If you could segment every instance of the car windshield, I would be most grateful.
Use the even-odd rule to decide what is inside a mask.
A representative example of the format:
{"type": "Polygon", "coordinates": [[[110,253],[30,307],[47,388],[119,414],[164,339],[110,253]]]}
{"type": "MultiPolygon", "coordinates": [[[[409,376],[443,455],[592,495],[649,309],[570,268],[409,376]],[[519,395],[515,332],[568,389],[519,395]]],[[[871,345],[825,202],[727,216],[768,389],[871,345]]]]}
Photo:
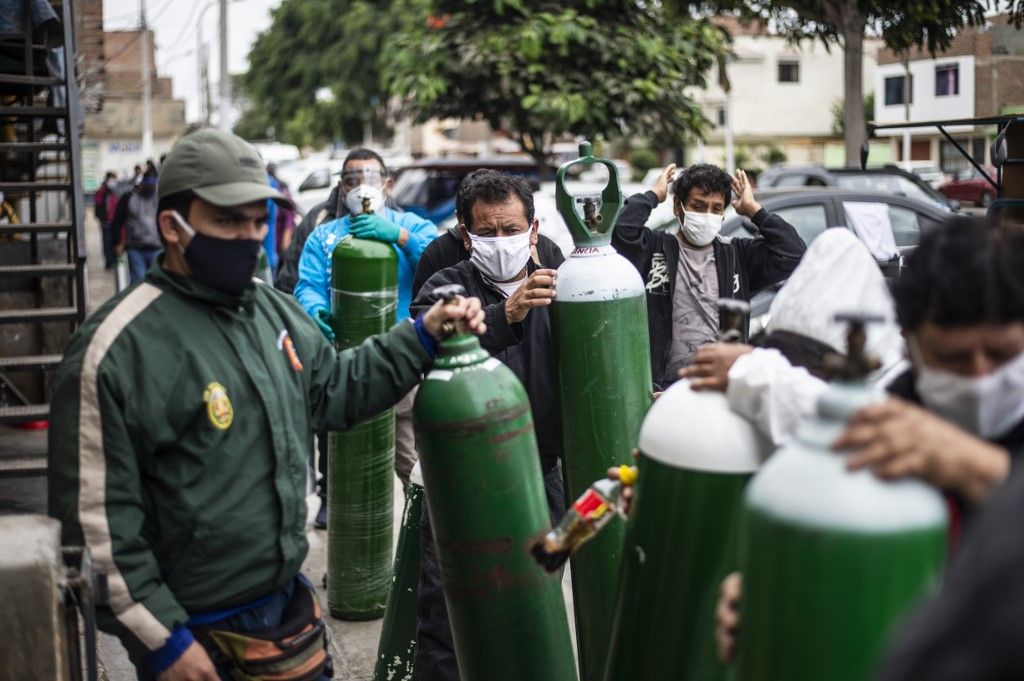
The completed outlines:
{"type": "Polygon", "coordinates": [[[900,196],[903,196],[933,203],[941,203],[941,200],[908,178],[896,174],[874,173],[857,174],[853,173],[838,173],[836,177],[838,185],[842,188],[865,191],[879,191],[900,196]]]}
{"type": "Polygon", "coordinates": [[[408,168],[400,173],[396,179],[392,192],[393,199],[397,205],[402,206],[422,205],[426,203],[427,195],[427,170],[420,168],[408,168]]]}

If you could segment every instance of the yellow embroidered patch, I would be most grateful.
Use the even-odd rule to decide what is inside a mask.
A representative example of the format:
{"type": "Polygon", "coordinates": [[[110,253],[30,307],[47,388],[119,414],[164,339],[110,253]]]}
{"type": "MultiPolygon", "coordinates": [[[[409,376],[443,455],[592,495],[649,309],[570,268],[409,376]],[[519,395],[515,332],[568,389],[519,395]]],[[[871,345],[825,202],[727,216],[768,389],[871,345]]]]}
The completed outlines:
{"type": "Polygon", "coordinates": [[[233,408],[224,386],[217,382],[212,382],[205,388],[203,398],[207,406],[207,412],[210,422],[218,429],[225,430],[230,427],[233,421],[233,408]]]}

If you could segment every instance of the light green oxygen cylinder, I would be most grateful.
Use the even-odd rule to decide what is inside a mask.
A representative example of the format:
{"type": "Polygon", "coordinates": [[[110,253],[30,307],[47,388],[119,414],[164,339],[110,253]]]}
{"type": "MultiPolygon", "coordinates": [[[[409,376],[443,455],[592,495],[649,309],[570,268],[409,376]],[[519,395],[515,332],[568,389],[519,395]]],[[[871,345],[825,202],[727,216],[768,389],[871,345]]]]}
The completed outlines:
{"type": "MultiPolygon", "coordinates": [[[[331,614],[342,619],[357,620],[374,619],[383,616],[391,579],[393,528],[393,477],[395,433],[394,410],[388,409],[343,432],[329,433],[328,490],[328,604],[331,614]]],[[[398,258],[391,244],[345,236],[335,248],[332,257],[332,300],[336,346],[340,350],[357,346],[367,338],[384,332],[394,325],[397,305],[398,258]]]]}
{"type": "MultiPolygon", "coordinates": [[[[750,422],[732,411],[723,392],[693,391],[685,379],[674,384],[651,406],[639,435],[639,475],[628,520],[613,631],[604,681],[708,681],[725,679],[727,668],[717,660],[714,633],[714,614],[720,581],[737,567],[737,523],[746,483],[771,451],[771,445],[750,422]]],[[[743,326],[750,306],[743,302],[723,299],[719,304],[722,327],[721,340],[733,338],[743,326]]]]}
{"type": "Polygon", "coordinates": [[[736,681],[861,681],[872,678],[887,638],[903,615],[937,583],[944,560],[947,534],[946,506],[939,492],[917,480],[883,481],[867,470],[851,472],[845,468],[850,452],[830,449],[853,414],[863,407],[885,400],[884,392],[865,383],[867,363],[863,361],[863,320],[846,316],[853,323],[845,378],[832,384],[819,401],[817,415],[802,425],[793,441],[780,449],[753,478],[746,493],[740,545],[743,582],[735,675],[736,681]]]}
{"type": "Polygon", "coordinates": [[[416,646],[416,630],[418,585],[420,574],[420,521],[424,494],[421,467],[418,460],[412,469],[406,491],[406,496],[389,594],[378,645],[373,681],[412,681],[416,646]]]}
{"type": "MultiPolygon", "coordinates": [[[[557,271],[557,294],[550,311],[560,393],[567,499],[575,499],[595,480],[605,477],[609,467],[630,462],[630,452],[635,446],[643,417],[651,403],[651,375],[645,289],[638,271],[610,245],[612,229],[622,206],[615,165],[609,161],[592,157],[590,143],[580,144],[580,158],[559,168],[556,178],[556,204],[573,236],[576,247],[557,271]],[[597,165],[608,167],[609,181],[600,197],[572,197],[565,188],[565,173],[572,165],[597,165]]],[[[571,561],[576,628],[581,680],[596,681],[602,677],[610,638],[625,525],[615,521],[575,553],[571,561]]]]}
{"type": "MultiPolygon", "coordinates": [[[[558,575],[546,573],[529,554],[534,541],[551,528],[529,402],[524,387],[510,369],[483,350],[475,336],[459,332],[441,343],[436,361],[420,387],[414,403],[414,423],[430,521],[436,545],[461,681],[573,681],[576,677],[570,632],[558,575]]],[[[434,293],[446,299],[465,293],[458,285],[438,288],[434,293]]]]}

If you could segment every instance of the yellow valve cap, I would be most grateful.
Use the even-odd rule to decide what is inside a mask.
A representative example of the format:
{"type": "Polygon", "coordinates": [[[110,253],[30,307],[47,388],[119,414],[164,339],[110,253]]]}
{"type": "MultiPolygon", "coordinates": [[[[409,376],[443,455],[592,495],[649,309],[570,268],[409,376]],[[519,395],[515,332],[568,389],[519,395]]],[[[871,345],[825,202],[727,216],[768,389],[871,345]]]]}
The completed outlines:
{"type": "Polygon", "coordinates": [[[638,472],[637,469],[628,465],[619,465],[619,478],[621,483],[628,486],[634,484],[638,476],[638,472]]]}

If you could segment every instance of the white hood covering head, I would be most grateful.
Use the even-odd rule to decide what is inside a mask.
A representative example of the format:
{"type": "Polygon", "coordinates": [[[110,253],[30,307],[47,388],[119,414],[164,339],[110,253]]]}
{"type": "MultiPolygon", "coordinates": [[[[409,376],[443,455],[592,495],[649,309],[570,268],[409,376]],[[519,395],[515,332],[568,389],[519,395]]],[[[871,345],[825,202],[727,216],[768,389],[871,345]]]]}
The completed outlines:
{"type": "Polygon", "coordinates": [[[846,353],[847,324],[834,322],[835,315],[841,313],[857,313],[883,317],[884,322],[867,326],[867,352],[881,360],[881,374],[903,361],[905,344],[895,320],[894,304],[886,282],[875,260],[864,245],[846,228],[830,228],[821,233],[809,246],[801,262],[772,302],[767,330],[797,333],[827,344],[838,351],[846,353]]]}

